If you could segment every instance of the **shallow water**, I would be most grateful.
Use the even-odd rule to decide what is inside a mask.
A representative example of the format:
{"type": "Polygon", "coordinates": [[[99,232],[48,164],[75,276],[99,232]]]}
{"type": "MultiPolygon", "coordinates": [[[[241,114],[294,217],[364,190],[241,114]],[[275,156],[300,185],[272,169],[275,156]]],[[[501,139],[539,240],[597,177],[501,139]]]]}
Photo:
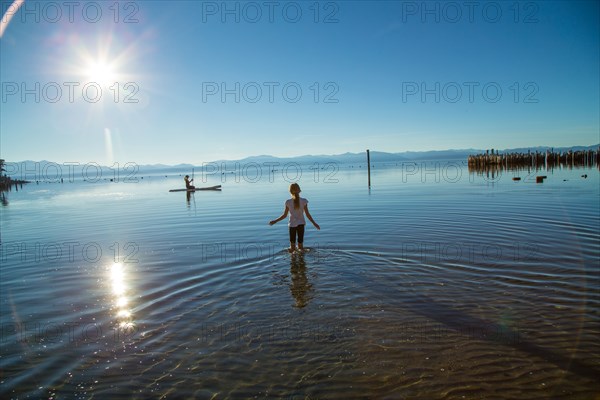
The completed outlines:
{"type": "Polygon", "coordinates": [[[253,174],[251,169],[195,178],[205,186],[222,183],[222,192],[198,192],[186,200],[186,193],[168,193],[182,182],[180,175],[141,174],[138,182],[77,182],[30,184],[8,194],[9,205],[1,208],[2,227],[0,393],[3,398],[286,398],[409,398],[414,399],[489,398],[591,398],[600,394],[596,379],[600,374],[600,194],[598,169],[542,171],[549,179],[536,185],[534,172],[505,172],[498,177],[470,174],[461,162],[376,165],[372,172],[372,188],[368,191],[364,166],[336,166],[317,170],[304,167],[299,181],[321,232],[307,225],[305,254],[288,254],[285,221],[271,227],[266,223],[282,213],[289,183],[280,172],[253,174]],[[513,174],[524,180],[512,182],[513,174]]]}

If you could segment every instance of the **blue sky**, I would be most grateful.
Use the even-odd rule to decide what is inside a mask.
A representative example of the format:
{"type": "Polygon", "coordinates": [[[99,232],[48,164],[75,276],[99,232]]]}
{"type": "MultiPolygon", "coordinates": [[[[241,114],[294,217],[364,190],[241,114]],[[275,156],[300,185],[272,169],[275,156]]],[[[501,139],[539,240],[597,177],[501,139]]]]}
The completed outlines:
{"type": "Polygon", "coordinates": [[[598,1],[488,2],[384,1],[292,2],[129,1],[25,2],[17,12],[10,2],[2,2],[2,13],[15,14],[0,39],[1,121],[1,157],[9,161],[46,159],[59,162],[138,163],[194,163],[264,154],[279,156],[357,152],[367,149],[392,152],[469,148],[590,145],[600,142],[599,89],[599,10],[598,1]]]}

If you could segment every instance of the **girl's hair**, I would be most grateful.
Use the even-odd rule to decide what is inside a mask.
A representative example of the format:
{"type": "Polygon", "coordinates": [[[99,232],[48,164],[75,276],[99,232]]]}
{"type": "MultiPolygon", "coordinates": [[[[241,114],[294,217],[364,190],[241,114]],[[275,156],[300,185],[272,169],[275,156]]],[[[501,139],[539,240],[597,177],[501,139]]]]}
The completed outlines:
{"type": "Polygon", "coordinates": [[[300,207],[300,197],[299,193],[302,191],[297,183],[292,183],[289,188],[289,190],[293,198],[294,202],[294,208],[297,209],[300,207]]]}

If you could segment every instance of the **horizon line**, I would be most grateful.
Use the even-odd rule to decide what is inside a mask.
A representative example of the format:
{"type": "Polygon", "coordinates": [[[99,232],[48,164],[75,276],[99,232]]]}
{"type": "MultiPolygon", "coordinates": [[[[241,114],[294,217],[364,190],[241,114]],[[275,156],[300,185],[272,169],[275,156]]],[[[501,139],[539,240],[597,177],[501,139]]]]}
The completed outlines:
{"type": "MultiPolygon", "coordinates": [[[[131,163],[140,166],[163,166],[167,167],[188,166],[197,166],[202,164],[218,162],[230,162],[241,161],[252,158],[294,159],[300,158],[311,157],[317,158],[322,157],[339,157],[341,156],[366,154],[367,150],[371,153],[381,153],[389,155],[416,154],[422,153],[451,152],[484,152],[492,150],[499,152],[503,152],[528,149],[537,149],[541,148],[550,149],[570,149],[578,147],[589,148],[600,147],[600,143],[589,145],[555,146],[540,145],[534,146],[528,146],[500,149],[492,148],[486,149],[470,148],[460,149],[422,150],[418,151],[412,150],[407,150],[400,152],[390,152],[377,150],[366,149],[364,152],[348,152],[333,154],[307,154],[292,156],[278,156],[267,154],[251,155],[236,159],[219,159],[208,161],[203,161],[199,164],[188,162],[182,162],[175,164],[167,164],[160,162],[151,164],[147,163],[140,164],[133,162],[127,162],[123,164],[131,163]]],[[[30,159],[17,161],[8,161],[2,159],[6,164],[25,163],[31,162],[34,163],[52,163],[59,164],[60,162],[44,159],[35,161],[30,159]]],[[[109,167],[93,161],[85,163],[70,161],[64,161],[60,164],[79,166],[89,164],[96,164],[101,166],[109,167]]]]}

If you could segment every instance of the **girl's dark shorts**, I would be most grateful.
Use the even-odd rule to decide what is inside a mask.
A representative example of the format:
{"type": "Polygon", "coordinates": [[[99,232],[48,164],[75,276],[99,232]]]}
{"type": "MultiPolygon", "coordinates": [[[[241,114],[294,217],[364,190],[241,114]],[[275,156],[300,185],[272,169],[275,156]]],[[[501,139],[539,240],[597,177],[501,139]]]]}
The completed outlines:
{"type": "Polygon", "coordinates": [[[289,234],[290,242],[295,243],[296,241],[296,235],[298,243],[303,243],[305,225],[299,225],[295,227],[289,227],[289,234]]]}

